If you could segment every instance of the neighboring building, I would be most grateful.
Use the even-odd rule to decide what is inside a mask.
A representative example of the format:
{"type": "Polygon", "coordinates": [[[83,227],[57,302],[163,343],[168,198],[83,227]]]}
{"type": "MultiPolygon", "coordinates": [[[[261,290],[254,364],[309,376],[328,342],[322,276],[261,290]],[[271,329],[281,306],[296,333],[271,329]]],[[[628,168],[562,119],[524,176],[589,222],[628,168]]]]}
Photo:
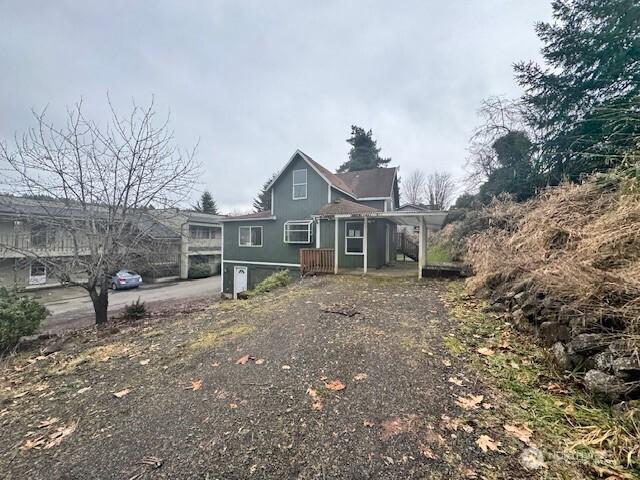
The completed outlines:
{"type": "Polygon", "coordinates": [[[294,273],[314,271],[337,272],[341,269],[362,269],[365,274],[369,268],[379,268],[395,261],[396,251],[395,239],[396,225],[425,223],[428,216],[440,224],[445,215],[441,212],[398,212],[399,194],[396,168],[382,168],[338,174],[334,174],[298,150],[268,187],[271,197],[271,211],[223,219],[223,291],[228,294],[234,294],[254,286],[275,271],[287,269],[294,273]]]}
{"type": "Polygon", "coordinates": [[[179,276],[183,279],[189,278],[189,268],[196,264],[207,264],[213,273],[219,273],[221,265],[222,243],[222,227],[220,222],[225,216],[215,215],[191,211],[173,210],[159,210],[149,212],[155,219],[171,228],[179,235],[180,243],[179,276]]]}
{"type": "MultiPolygon", "coordinates": [[[[434,211],[434,207],[433,209],[432,206],[424,204],[417,204],[407,203],[398,208],[398,211],[407,212],[421,212],[434,211]]],[[[402,225],[398,227],[398,233],[403,234],[414,236],[417,236],[419,227],[417,226],[402,225]]]]}
{"type": "MultiPolygon", "coordinates": [[[[0,286],[12,286],[23,287],[53,285],[59,280],[47,270],[46,259],[54,257],[72,260],[78,250],[81,256],[89,253],[87,245],[74,245],[70,236],[66,234],[64,226],[66,221],[71,221],[74,215],[74,207],[67,207],[55,202],[3,196],[0,202],[0,286]],[[60,227],[51,226],[51,212],[59,219],[60,227]]],[[[140,266],[143,276],[178,276],[187,279],[189,266],[195,263],[207,263],[215,274],[219,270],[222,238],[219,216],[174,210],[149,210],[136,215],[137,231],[148,239],[150,243],[157,245],[158,254],[151,265],[140,266]]],[[[105,211],[103,207],[95,206],[95,217],[98,221],[105,211]]],[[[77,271],[72,280],[83,281],[82,271],[77,271]]],[[[123,265],[122,268],[140,268],[132,261],[132,265],[123,265]]]]}

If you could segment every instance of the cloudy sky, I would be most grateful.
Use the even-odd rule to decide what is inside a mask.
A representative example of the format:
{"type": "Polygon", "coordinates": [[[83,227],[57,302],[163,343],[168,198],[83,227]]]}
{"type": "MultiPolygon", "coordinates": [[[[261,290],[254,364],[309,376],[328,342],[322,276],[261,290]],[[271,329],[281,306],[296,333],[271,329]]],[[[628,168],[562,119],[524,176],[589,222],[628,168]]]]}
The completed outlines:
{"type": "Polygon", "coordinates": [[[280,169],[298,147],[332,170],[347,158],[350,124],[372,129],[384,156],[390,156],[405,176],[417,167],[428,173],[440,169],[462,176],[468,138],[477,122],[476,111],[482,99],[491,95],[517,96],[520,91],[513,78],[512,64],[518,60],[539,59],[540,44],[533,30],[534,22],[551,18],[550,0],[511,0],[301,1],[182,1],[20,1],[0,0],[0,139],[6,139],[32,125],[30,110],[46,107],[54,118],[82,97],[89,114],[98,121],[105,120],[107,91],[119,110],[126,111],[132,99],[145,104],[154,94],[159,114],[169,112],[178,143],[187,148],[199,141],[198,157],[204,169],[193,196],[209,188],[223,210],[246,209],[265,178],[280,169]]]}

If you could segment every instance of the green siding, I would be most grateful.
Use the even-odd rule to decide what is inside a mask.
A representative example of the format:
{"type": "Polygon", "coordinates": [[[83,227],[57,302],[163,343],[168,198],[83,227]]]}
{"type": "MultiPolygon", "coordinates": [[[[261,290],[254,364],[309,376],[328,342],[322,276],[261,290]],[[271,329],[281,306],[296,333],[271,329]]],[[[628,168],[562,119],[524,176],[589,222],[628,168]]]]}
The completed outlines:
{"type": "Polygon", "coordinates": [[[299,276],[299,269],[292,267],[267,266],[259,265],[253,265],[241,263],[234,263],[224,262],[223,269],[223,291],[226,293],[233,293],[233,286],[234,266],[239,265],[247,266],[248,276],[247,282],[249,289],[252,289],[259,283],[267,277],[272,274],[282,270],[288,270],[293,278],[299,276]]]}
{"type": "MultiPolygon", "coordinates": [[[[394,240],[395,224],[386,220],[369,220],[368,227],[368,268],[378,268],[384,265],[386,260],[385,251],[385,225],[389,225],[390,231],[389,259],[393,262],[395,253],[395,245],[394,240]]],[[[339,226],[338,251],[339,253],[338,264],[340,268],[352,268],[363,267],[363,255],[347,255],[345,252],[345,225],[346,221],[358,221],[358,219],[349,220],[339,219],[339,226]]],[[[322,220],[320,229],[321,237],[320,248],[333,248],[335,239],[334,235],[335,229],[335,220],[322,220]]]]}

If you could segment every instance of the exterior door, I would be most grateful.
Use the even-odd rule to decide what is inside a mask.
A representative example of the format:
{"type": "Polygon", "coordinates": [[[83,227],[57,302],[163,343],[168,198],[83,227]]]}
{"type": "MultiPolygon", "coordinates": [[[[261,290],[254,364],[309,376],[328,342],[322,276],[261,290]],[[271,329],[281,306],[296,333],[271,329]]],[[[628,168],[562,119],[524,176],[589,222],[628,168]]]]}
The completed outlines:
{"type": "Polygon", "coordinates": [[[247,286],[248,268],[245,266],[234,266],[234,280],[233,295],[235,299],[239,293],[247,290],[247,286]]]}
{"type": "Polygon", "coordinates": [[[29,285],[41,285],[46,283],[47,279],[47,274],[45,265],[37,261],[32,261],[30,265],[29,278],[29,285]]]}

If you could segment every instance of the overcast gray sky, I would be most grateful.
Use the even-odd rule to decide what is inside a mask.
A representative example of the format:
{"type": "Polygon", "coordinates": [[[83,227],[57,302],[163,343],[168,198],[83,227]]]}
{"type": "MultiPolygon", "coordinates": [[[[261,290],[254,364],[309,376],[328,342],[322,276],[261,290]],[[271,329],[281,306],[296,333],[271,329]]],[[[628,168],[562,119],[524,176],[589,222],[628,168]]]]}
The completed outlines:
{"type": "Polygon", "coordinates": [[[0,1],[0,138],[8,138],[32,124],[30,109],[48,106],[53,118],[82,97],[89,113],[98,121],[106,117],[106,92],[123,112],[134,98],[142,104],[155,95],[159,114],[169,111],[179,145],[190,147],[199,139],[198,157],[203,165],[202,181],[193,194],[210,189],[222,210],[247,209],[265,178],[280,169],[298,147],[332,170],[347,158],[350,124],[372,129],[384,156],[390,156],[405,175],[417,167],[429,172],[442,169],[461,176],[469,137],[477,122],[476,111],[482,99],[491,95],[519,96],[520,91],[513,78],[512,64],[518,60],[539,59],[540,44],[533,30],[535,21],[551,18],[550,0],[348,1],[116,1],[0,1]]]}

